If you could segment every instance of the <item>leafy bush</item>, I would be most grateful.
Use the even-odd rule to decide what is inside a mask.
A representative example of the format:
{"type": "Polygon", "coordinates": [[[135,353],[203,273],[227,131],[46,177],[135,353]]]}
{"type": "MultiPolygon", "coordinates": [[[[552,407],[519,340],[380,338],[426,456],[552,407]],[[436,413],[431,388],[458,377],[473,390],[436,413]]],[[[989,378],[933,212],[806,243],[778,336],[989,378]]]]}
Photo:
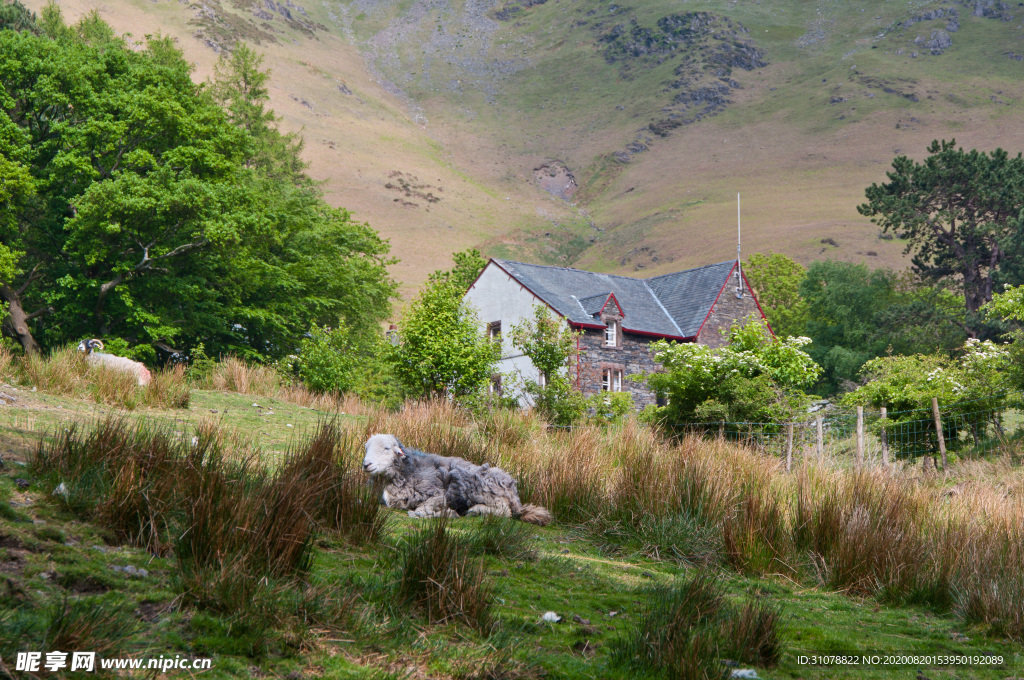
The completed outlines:
{"type": "Polygon", "coordinates": [[[966,429],[976,443],[987,435],[991,426],[998,434],[1002,433],[1002,411],[1009,403],[1007,371],[1011,358],[1006,347],[990,342],[971,339],[967,342],[958,358],[952,359],[937,355],[887,356],[874,359],[865,364],[861,374],[867,383],[843,397],[842,404],[851,407],[859,405],[877,407],[886,406],[889,410],[885,428],[889,443],[897,455],[912,455],[925,451],[938,451],[938,445],[932,410],[932,398],[937,398],[941,407],[943,434],[949,448],[960,446],[959,432],[966,429]]]}
{"type": "Polygon", "coordinates": [[[538,414],[552,425],[570,425],[580,422],[586,415],[589,401],[575,388],[565,376],[556,375],[542,386],[534,382],[527,382],[524,388],[538,414]]]}
{"type": "Polygon", "coordinates": [[[629,392],[604,392],[592,395],[588,401],[592,410],[590,421],[595,424],[604,425],[620,422],[635,410],[632,397],[629,392]]]}
{"type": "Polygon", "coordinates": [[[810,342],[807,338],[774,338],[762,323],[751,322],[744,325],[736,324],[729,331],[729,345],[716,350],[702,344],[658,342],[654,344],[657,359],[665,368],[664,372],[650,374],[645,379],[660,397],[668,397],[668,405],[659,409],[657,415],[671,426],[696,423],[737,422],[779,423],[789,420],[807,404],[808,398],[800,389],[813,383],[820,373],[820,368],[801,348],[810,342]]]}
{"type": "Polygon", "coordinates": [[[359,359],[352,344],[349,331],[343,324],[335,328],[314,326],[310,332],[310,337],[303,340],[300,352],[299,375],[305,385],[313,391],[342,393],[352,390],[356,383],[356,371],[359,359]]]}
{"type": "Polygon", "coordinates": [[[500,356],[500,345],[491,341],[481,333],[476,315],[463,301],[464,289],[449,280],[433,279],[411,304],[403,316],[397,343],[384,345],[386,357],[397,380],[414,396],[449,396],[459,398],[479,393],[490,380],[495,364],[500,356]]]}
{"type": "Polygon", "coordinates": [[[540,381],[530,380],[525,381],[524,389],[539,414],[555,425],[568,425],[583,420],[589,405],[586,399],[571,383],[568,376],[575,353],[575,343],[579,333],[573,331],[559,319],[552,315],[544,305],[534,305],[534,319],[515,326],[511,330],[512,345],[528,356],[539,374],[540,381]]]}

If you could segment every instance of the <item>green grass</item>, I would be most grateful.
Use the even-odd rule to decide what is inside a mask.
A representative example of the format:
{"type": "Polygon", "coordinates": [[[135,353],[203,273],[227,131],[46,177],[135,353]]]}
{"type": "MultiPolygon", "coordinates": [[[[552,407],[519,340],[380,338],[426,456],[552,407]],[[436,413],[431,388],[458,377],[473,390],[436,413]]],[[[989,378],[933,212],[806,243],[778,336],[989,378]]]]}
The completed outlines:
{"type": "MultiPolygon", "coordinates": [[[[193,390],[189,408],[180,410],[138,409],[126,415],[129,420],[143,418],[161,425],[171,426],[182,432],[191,432],[202,423],[220,424],[226,433],[241,445],[255,446],[271,458],[283,455],[291,444],[311,432],[325,415],[322,411],[273,398],[212,390],[193,390]]],[[[121,412],[115,408],[62,396],[35,392],[29,388],[5,389],[19,400],[0,411],[0,456],[4,450],[25,452],[34,448],[38,441],[47,436],[58,426],[71,422],[92,423],[110,414],[121,412]]],[[[342,425],[361,426],[366,418],[347,414],[338,414],[342,425]]]]}
{"type": "MultiPolygon", "coordinates": [[[[64,596],[98,598],[114,609],[131,611],[135,631],[123,642],[125,655],[147,657],[178,654],[214,657],[213,677],[253,677],[266,671],[282,676],[319,667],[327,677],[387,677],[382,673],[413,667],[436,677],[472,677],[488,668],[502,667],[510,677],[633,678],[635,672],[609,664],[611,650],[628,636],[647,606],[649,589],[689,575],[692,570],[645,558],[609,559],[588,539],[563,528],[532,529],[537,560],[483,556],[485,573],[494,590],[492,613],[498,627],[490,636],[456,624],[432,626],[389,609],[392,551],[419,523],[397,513],[391,515],[392,538],[378,548],[356,548],[324,539],[317,546],[309,582],[343,586],[361,593],[365,617],[343,633],[323,634],[309,649],[295,648],[287,632],[275,631],[276,641],[253,656],[250,633],[230,615],[190,610],[174,596],[174,560],[152,557],[139,549],[106,545],[102,531],[73,520],[39,497],[27,511],[40,525],[14,523],[4,526],[2,564],[17,592],[0,593],[5,605],[17,605],[21,619],[41,628],[64,596]],[[110,569],[114,565],[147,569],[147,578],[132,577],[110,569]],[[563,621],[552,625],[541,620],[546,611],[556,611],[563,621]],[[65,540],[42,529],[60,529],[65,540]]],[[[727,573],[722,577],[727,601],[738,604],[752,597],[783,608],[783,655],[777,668],[757,670],[762,678],[889,678],[894,670],[880,667],[814,667],[797,664],[799,654],[1003,654],[1008,662],[995,670],[975,666],[951,670],[925,668],[928,678],[1007,678],[1022,669],[1022,647],[991,638],[922,607],[891,607],[814,588],[805,588],[783,579],[741,577],[727,573]]],[[[487,519],[459,519],[451,527],[458,535],[470,534],[487,519]]],[[[917,667],[903,667],[900,673],[913,673],[917,667]]]]}
{"type": "MultiPolygon", "coordinates": [[[[1024,647],[1005,638],[992,626],[957,617],[948,607],[915,605],[829,590],[826,577],[813,574],[836,561],[778,564],[759,554],[743,523],[726,543],[698,521],[645,521],[647,497],[628,498],[629,489],[650,484],[657,458],[646,458],[647,433],[626,428],[611,440],[592,432],[590,446],[621,445],[623,455],[637,456],[618,485],[622,505],[602,521],[537,527],[496,518],[462,518],[448,522],[439,544],[436,526],[389,511],[384,532],[358,545],[328,524],[321,524],[300,569],[266,574],[238,573],[217,566],[184,584],[181,555],[157,556],[122,542],[113,531],[74,514],[49,494],[53,481],[33,478],[34,469],[19,464],[17,452],[43,430],[0,431],[5,464],[0,479],[0,655],[7,664],[14,650],[36,650],[53,638],[68,644],[109,644],[108,657],[209,656],[215,660],[210,677],[465,678],[608,678],[665,677],[656,665],[631,663],[628,650],[645,650],[636,635],[659,644],[647,621],[676,589],[702,571],[713,574],[722,598],[705,654],[734,660],[742,656],[730,647],[742,609],[752,603],[762,612],[780,612],[780,656],[776,665],[743,660],[763,678],[866,678],[913,677],[1001,680],[1024,672],[1024,647]],[[811,666],[799,663],[800,655],[979,655],[1002,654],[1003,665],[947,667],[811,666]],[[117,621],[117,635],[102,627],[100,619],[117,621]],[[459,594],[480,598],[471,612],[459,594]],[[15,478],[29,478],[29,490],[17,489],[15,478]],[[557,624],[543,621],[550,610],[562,618],[557,624]]],[[[193,407],[217,410],[219,426],[229,433],[256,429],[286,440],[301,425],[309,431],[328,414],[261,398],[209,391],[194,394],[193,407]],[[253,415],[253,400],[288,416],[294,427],[278,432],[268,417],[253,415]]],[[[39,407],[53,425],[77,418],[95,419],[97,406],[34,393],[39,407]]],[[[317,474],[315,463],[333,456],[322,444],[313,460],[278,468],[281,477],[246,481],[272,493],[273,486],[317,474]]],[[[403,417],[412,431],[433,432],[444,409],[439,404],[430,415],[409,411],[403,417]]],[[[538,434],[508,423],[501,444],[527,451],[538,434]]],[[[676,493],[695,493],[684,507],[714,514],[712,499],[677,479],[676,493]]],[[[186,420],[171,411],[142,411],[152,427],[185,427],[186,420]]],[[[771,512],[752,508],[751,533],[767,541],[771,512]]],[[[461,426],[455,436],[433,442],[467,452],[474,444],[461,426]]],[[[448,425],[479,426],[453,411],[448,425]]],[[[375,415],[377,426],[394,426],[393,416],[375,415]]],[[[262,455],[277,457],[276,447],[264,445],[262,455]]],[[[361,435],[364,419],[350,419],[361,435]]],[[[249,490],[238,499],[260,498],[249,490]]]]}

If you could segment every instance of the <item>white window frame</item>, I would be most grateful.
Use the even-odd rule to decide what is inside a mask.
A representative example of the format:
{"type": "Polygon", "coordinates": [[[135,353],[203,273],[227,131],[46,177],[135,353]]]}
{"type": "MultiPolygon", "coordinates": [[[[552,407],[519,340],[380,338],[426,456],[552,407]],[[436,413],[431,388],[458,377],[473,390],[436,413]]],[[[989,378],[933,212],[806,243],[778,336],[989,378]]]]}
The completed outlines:
{"type": "Polygon", "coordinates": [[[619,368],[614,368],[611,367],[602,369],[602,391],[609,392],[621,392],[622,388],[623,370],[619,368]]]}
{"type": "Polygon", "coordinates": [[[618,347],[618,338],[619,334],[618,321],[614,319],[608,319],[605,331],[605,336],[604,347],[618,347]]]}

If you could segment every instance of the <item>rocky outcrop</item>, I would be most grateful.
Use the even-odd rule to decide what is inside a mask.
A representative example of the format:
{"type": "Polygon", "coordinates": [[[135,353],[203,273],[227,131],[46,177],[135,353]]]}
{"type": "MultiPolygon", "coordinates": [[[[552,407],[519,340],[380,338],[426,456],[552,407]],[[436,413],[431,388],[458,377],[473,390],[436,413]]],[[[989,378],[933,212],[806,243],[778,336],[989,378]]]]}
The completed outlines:
{"type": "Polygon", "coordinates": [[[670,15],[660,18],[654,28],[641,26],[634,17],[628,25],[617,24],[598,36],[598,42],[604,46],[602,53],[608,63],[630,63],[639,61],[647,65],[657,65],[674,56],[684,54],[689,58],[726,67],[750,70],[768,65],[766,57],[747,36],[748,30],[737,22],[710,12],[698,11],[670,15]]]}
{"type": "Polygon", "coordinates": [[[962,0],[961,4],[969,8],[973,16],[996,19],[1003,21],[1010,21],[1014,18],[1010,11],[1010,5],[1002,0],[962,0]]]}
{"type": "Polygon", "coordinates": [[[929,48],[933,54],[940,54],[950,47],[952,46],[952,40],[949,34],[943,30],[939,30],[933,32],[929,41],[925,43],[925,47],[929,48]]]}
{"type": "Polygon", "coordinates": [[[564,200],[571,200],[577,189],[577,184],[573,174],[562,161],[553,161],[544,164],[533,170],[534,179],[538,186],[548,193],[564,200]]]}
{"type": "Polygon", "coordinates": [[[947,19],[946,31],[951,32],[955,32],[959,30],[959,12],[955,7],[934,9],[913,17],[902,22],[901,27],[908,28],[923,21],[932,21],[942,19],[947,19]]]}
{"type": "Polygon", "coordinates": [[[499,9],[494,12],[493,16],[500,21],[510,21],[522,15],[524,11],[534,6],[545,4],[546,0],[519,0],[516,2],[507,2],[499,9]]]}
{"type": "MultiPolygon", "coordinates": [[[[909,29],[923,22],[945,21],[945,28],[932,30],[930,34],[918,34],[912,40],[914,46],[936,56],[945,53],[953,44],[951,34],[959,31],[961,24],[960,10],[955,7],[943,7],[930,10],[906,19],[895,26],[897,30],[909,29]]],[[[1007,21],[1013,20],[1014,16],[1011,12],[1011,5],[1001,0],[959,0],[958,4],[972,16],[1007,21]]],[[[917,57],[920,52],[912,51],[909,56],[917,57]]],[[[904,54],[902,49],[895,54],[904,54]]]]}
{"type": "Polygon", "coordinates": [[[619,65],[627,78],[631,69],[657,66],[672,60],[680,62],[673,70],[673,79],[665,83],[666,89],[675,92],[671,102],[662,109],[663,116],[650,122],[637,139],[612,157],[619,162],[628,163],[631,156],[646,150],[649,139],[642,138],[645,131],[660,137],[669,136],[674,130],[720,112],[732,102],[731,91],[742,86],[733,76],[734,70],[749,71],[766,66],[768,62],[765,54],[749,37],[747,29],[741,24],[721,15],[704,11],[695,11],[668,15],[658,19],[654,27],[643,26],[634,18],[627,24],[618,23],[609,28],[599,27],[598,42],[607,63],[619,65]]]}

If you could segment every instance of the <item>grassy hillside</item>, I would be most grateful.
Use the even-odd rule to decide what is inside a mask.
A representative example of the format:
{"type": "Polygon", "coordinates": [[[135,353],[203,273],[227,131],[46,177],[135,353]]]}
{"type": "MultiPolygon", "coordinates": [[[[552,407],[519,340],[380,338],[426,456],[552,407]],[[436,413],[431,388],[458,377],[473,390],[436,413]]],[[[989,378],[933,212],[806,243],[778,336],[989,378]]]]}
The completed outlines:
{"type": "MultiPolygon", "coordinates": [[[[476,419],[445,404],[411,405],[401,414],[359,408],[356,402],[312,409],[289,397],[194,388],[187,408],[141,409],[125,416],[105,405],[20,384],[4,384],[0,420],[0,675],[10,671],[15,650],[99,650],[101,658],[209,658],[216,678],[657,678],[755,668],[759,678],[1007,678],[1021,674],[1019,452],[1009,448],[991,460],[961,462],[947,478],[919,476],[915,469],[857,473],[844,460],[810,461],[796,474],[784,474],[778,460],[719,441],[665,442],[635,423],[565,432],[547,430],[529,414],[496,412],[476,419]],[[386,430],[429,450],[499,463],[518,478],[522,494],[554,510],[556,523],[543,529],[507,520],[460,518],[443,527],[380,508],[357,465],[366,434],[386,430]],[[861,654],[896,655],[959,654],[1002,657],[1001,663],[816,666],[799,662],[800,655],[861,654]]],[[[254,373],[225,387],[266,390],[254,373]]]]}
{"type": "Polygon", "coordinates": [[[69,18],[94,8],[116,28],[138,36],[158,30],[177,36],[201,78],[208,76],[219,49],[238,37],[257,42],[273,72],[271,97],[286,129],[303,131],[312,175],[324,180],[330,201],[347,207],[388,236],[401,262],[394,271],[409,291],[454,250],[480,245],[487,254],[621,272],[654,274],[730,257],[735,251],[735,194],[742,193],[745,252],[776,250],[806,261],[825,256],[897,267],[903,262],[900,243],[878,239],[878,229],[855,212],[866,185],[880,180],[895,154],[921,157],[930,139],[955,137],[964,147],[1024,149],[1020,126],[1024,43],[1024,9],[992,2],[727,2],[504,1],[436,0],[323,0],[317,4],[208,0],[185,3],[109,0],[100,6],[80,0],[61,1],[69,18]]]}

